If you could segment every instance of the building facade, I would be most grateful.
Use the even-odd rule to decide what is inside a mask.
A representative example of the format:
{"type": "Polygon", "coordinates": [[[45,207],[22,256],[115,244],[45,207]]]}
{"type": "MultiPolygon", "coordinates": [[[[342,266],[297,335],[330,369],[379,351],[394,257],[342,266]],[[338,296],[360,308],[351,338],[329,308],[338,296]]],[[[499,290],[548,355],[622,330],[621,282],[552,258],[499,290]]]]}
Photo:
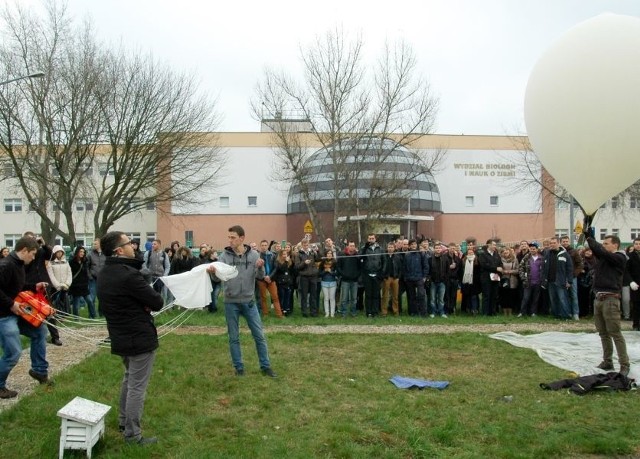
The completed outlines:
{"type": "MultiPolygon", "coordinates": [[[[556,203],[539,186],[520,187],[521,181],[532,181],[517,165],[522,138],[515,139],[507,136],[466,136],[428,135],[418,140],[411,148],[424,155],[436,150],[445,151],[444,160],[436,172],[416,186],[416,193],[388,217],[367,228],[383,239],[391,239],[400,235],[411,237],[424,237],[457,243],[474,236],[480,243],[491,237],[514,243],[521,240],[539,240],[553,236],[571,234],[583,216],[575,209],[572,217],[568,204],[556,203]],[[421,199],[438,203],[428,208],[419,203],[421,199]]],[[[218,133],[211,135],[211,142],[217,142],[225,151],[226,163],[212,194],[192,205],[170,203],[133,213],[119,220],[113,227],[143,242],[159,237],[167,244],[175,240],[195,246],[205,242],[219,249],[226,245],[227,228],[236,224],[242,225],[247,233],[247,241],[273,240],[299,242],[309,230],[314,240],[320,239],[319,228],[310,227],[309,215],[302,209],[291,184],[280,182],[274,178],[275,158],[272,133],[266,132],[218,133]]],[[[27,202],[11,179],[11,170],[5,167],[0,189],[3,208],[0,229],[5,246],[11,247],[25,230],[39,231],[40,220],[36,213],[29,210],[27,202]]],[[[607,234],[617,234],[623,242],[629,242],[640,235],[640,198],[631,198],[609,200],[598,213],[594,222],[597,238],[607,234]]],[[[88,197],[77,200],[74,217],[79,242],[89,245],[94,236],[92,225],[94,202],[88,197]]],[[[328,207],[320,215],[325,237],[341,237],[333,232],[333,214],[328,207]]],[[[313,137],[310,133],[307,143],[311,157],[323,147],[313,142],[313,137]]],[[[357,221],[358,214],[339,218],[357,221]]],[[[96,166],[94,174],[108,173],[96,166]]]]}

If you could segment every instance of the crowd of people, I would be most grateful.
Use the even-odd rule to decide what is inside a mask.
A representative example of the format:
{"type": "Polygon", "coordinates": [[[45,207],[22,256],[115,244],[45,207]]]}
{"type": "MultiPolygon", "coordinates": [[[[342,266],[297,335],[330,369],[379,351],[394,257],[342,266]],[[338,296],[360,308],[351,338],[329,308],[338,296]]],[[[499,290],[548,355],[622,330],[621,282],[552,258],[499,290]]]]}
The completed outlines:
{"type": "MultiPolygon", "coordinates": [[[[329,237],[321,244],[313,243],[306,237],[297,244],[264,240],[250,245],[265,262],[267,277],[257,281],[256,299],[265,317],[273,310],[277,317],[285,317],[293,313],[294,304],[299,304],[302,317],[351,317],[361,314],[371,317],[403,314],[433,318],[459,314],[492,316],[500,313],[520,317],[551,316],[560,319],[577,320],[594,314],[593,267],[596,261],[589,246],[573,248],[569,237],[551,237],[540,242],[523,240],[518,244],[504,244],[492,239],[480,246],[474,238],[469,238],[461,244],[436,241],[399,238],[381,246],[375,234],[369,234],[365,244],[358,248],[355,241],[344,240],[340,248],[329,237]]],[[[640,330],[640,305],[634,293],[640,283],[640,273],[634,273],[634,260],[640,261],[640,240],[625,249],[631,261],[625,270],[624,285],[621,298],[623,320],[633,320],[633,329],[640,330]]]]}

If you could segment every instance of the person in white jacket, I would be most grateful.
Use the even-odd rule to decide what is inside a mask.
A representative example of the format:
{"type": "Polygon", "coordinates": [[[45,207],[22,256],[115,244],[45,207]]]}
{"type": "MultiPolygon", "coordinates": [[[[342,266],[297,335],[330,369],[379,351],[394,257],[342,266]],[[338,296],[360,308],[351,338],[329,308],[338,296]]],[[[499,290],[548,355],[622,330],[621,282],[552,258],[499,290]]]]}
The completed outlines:
{"type": "Polygon", "coordinates": [[[73,278],[70,266],[65,257],[65,252],[61,245],[55,245],[52,250],[52,259],[47,264],[47,270],[53,289],[51,295],[55,308],[69,313],[68,290],[73,278]]]}

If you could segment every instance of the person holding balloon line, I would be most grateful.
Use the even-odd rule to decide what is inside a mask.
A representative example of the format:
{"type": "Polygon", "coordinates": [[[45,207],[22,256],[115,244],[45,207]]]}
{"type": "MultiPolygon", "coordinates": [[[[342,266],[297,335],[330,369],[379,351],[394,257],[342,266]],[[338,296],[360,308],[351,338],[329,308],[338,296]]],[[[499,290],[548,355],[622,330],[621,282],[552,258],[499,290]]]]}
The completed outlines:
{"type": "Polygon", "coordinates": [[[630,363],[625,340],[621,330],[621,319],[620,304],[623,279],[627,257],[624,252],[620,250],[620,239],[614,235],[606,235],[601,245],[592,236],[592,230],[586,221],[584,226],[585,242],[592,251],[595,258],[593,290],[595,295],[594,306],[594,322],[601,339],[603,354],[603,361],[597,366],[604,371],[615,371],[612,358],[614,345],[615,345],[620,365],[620,374],[627,376],[630,369],[630,363]]]}

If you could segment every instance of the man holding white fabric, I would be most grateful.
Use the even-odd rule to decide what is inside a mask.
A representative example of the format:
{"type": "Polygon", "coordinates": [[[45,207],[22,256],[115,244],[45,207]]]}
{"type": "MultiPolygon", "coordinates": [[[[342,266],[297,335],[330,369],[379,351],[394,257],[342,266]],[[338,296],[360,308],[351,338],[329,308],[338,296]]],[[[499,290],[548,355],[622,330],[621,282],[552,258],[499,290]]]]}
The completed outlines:
{"type": "MultiPolygon", "coordinates": [[[[264,278],[264,260],[260,258],[259,254],[248,245],[244,244],[245,234],[244,229],[237,224],[228,229],[228,236],[229,244],[220,255],[218,261],[236,267],[239,275],[224,282],[224,293],[225,315],[228,329],[230,352],[236,376],[245,376],[239,337],[239,319],[240,315],[245,317],[255,343],[261,371],[263,375],[275,378],[277,376],[271,368],[268,352],[267,342],[263,331],[261,319],[254,298],[255,280],[264,278]]],[[[213,264],[206,268],[208,272],[215,274],[217,270],[213,264]]]]}

